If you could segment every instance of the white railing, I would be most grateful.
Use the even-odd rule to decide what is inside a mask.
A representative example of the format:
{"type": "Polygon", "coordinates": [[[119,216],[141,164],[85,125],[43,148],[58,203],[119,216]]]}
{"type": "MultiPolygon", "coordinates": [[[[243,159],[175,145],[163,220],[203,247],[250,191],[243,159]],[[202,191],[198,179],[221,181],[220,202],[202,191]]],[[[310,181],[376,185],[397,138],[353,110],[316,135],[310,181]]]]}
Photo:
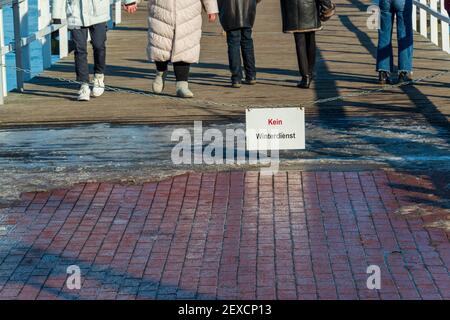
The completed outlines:
{"type": "MultiPolygon", "coordinates": [[[[51,35],[54,31],[59,33],[59,54],[60,58],[68,56],[68,30],[65,21],[60,24],[52,24],[51,11],[50,4],[51,0],[38,0],[38,31],[30,34],[28,28],[29,20],[29,16],[28,0],[0,0],[0,66],[0,97],[0,105],[4,103],[4,98],[7,94],[6,77],[6,71],[5,66],[6,62],[5,55],[11,52],[15,54],[16,67],[18,68],[16,72],[17,90],[21,92],[24,87],[24,82],[28,80],[29,74],[20,70],[30,70],[30,58],[29,45],[35,41],[40,41],[42,45],[43,70],[51,66],[51,35]],[[3,14],[2,9],[8,6],[13,8],[14,40],[12,43],[5,43],[3,29],[3,14]]],[[[115,24],[121,24],[121,0],[111,0],[112,18],[115,24]]]]}
{"type": "Polygon", "coordinates": [[[443,51],[450,53],[449,30],[450,19],[448,14],[444,7],[444,0],[413,0],[414,5],[413,8],[413,26],[414,30],[420,32],[421,35],[431,40],[431,42],[441,47],[443,51]]]}

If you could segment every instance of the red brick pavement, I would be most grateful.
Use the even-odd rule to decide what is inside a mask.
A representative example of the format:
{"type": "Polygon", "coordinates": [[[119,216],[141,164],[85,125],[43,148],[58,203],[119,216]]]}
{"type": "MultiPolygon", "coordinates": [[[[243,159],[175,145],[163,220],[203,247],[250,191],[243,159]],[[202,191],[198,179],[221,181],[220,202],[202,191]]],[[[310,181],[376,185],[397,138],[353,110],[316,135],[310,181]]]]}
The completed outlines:
{"type": "Polygon", "coordinates": [[[441,228],[425,228],[424,224],[449,222],[448,200],[439,195],[439,190],[429,177],[381,171],[353,172],[310,172],[288,171],[273,176],[260,176],[258,172],[194,173],[155,183],[133,186],[104,183],[79,184],[70,189],[24,194],[21,203],[0,215],[0,225],[5,229],[0,237],[0,299],[216,299],[441,299],[450,299],[450,246],[448,230],[441,228]],[[366,267],[373,264],[381,266],[382,290],[369,290],[366,286],[366,267]],[[78,265],[82,271],[82,290],[68,290],[65,284],[68,265],[78,265]]]}

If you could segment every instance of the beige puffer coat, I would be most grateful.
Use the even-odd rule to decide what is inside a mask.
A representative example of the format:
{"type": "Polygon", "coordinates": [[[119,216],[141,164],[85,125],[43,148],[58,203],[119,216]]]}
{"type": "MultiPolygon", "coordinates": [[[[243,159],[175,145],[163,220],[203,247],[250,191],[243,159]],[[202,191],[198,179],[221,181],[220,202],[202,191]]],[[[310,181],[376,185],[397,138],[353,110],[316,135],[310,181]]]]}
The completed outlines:
{"type": "Polygon", "coordinates": [[[203,6],[208,14],[218,13],[218,9],[217,0],[149,0],[148,4],[149,16],[149,28],[148,37],[149,41],[147,50],[150,61],[164,61],[194,63],[199,62],[200,50],[200,43],[202,31],[202,19],[201,15],[203,6]]]}

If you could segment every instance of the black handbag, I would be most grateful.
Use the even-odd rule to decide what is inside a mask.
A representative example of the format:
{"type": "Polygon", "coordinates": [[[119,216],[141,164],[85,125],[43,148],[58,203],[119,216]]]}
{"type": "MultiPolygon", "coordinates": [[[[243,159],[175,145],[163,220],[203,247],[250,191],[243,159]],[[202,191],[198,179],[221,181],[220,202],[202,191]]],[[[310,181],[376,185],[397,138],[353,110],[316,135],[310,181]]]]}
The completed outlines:
{"type": "Polygon", "coordinates": [[[334,3],[330,0],[318,0],[319,2],[319,17],[322,22],[328,21],[334,14],[335,16],[336,7],[334,3]]]}

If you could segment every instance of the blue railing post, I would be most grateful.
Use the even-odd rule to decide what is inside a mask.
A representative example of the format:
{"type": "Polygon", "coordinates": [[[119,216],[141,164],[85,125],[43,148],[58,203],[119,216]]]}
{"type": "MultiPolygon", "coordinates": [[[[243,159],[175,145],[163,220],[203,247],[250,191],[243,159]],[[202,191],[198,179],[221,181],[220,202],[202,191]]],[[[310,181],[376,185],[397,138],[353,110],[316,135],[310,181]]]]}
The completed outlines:
{"type": "Polygon", "coordinates": [[[30,61],[29,48],[28,44],[23,45],[22,40],[23,38],[27,38],[29,33],[28,16],[28,0],[14,0],[13,5],[14,36],[15,53],[16,67],[19,68],[16,72],[17,78],[17,89],[19,92],[23,92],[24,86],[24,81],[30,79],[31,75],[29,73],[25,73],[23,70],[30,70],[30,61]]]}
{"type": "Polygon", "coordinates": [[[23,69],[22,45],[21,40],[21,33],[22,35],[21,26],[21,21],[20,14],[19,1],[15,1],[13,4],[13,14],[14,34],[15,56],[16,67],[18,68],[16,72],[17,91],[22,92],[24,88],[24,78],[23,71],[19,69],[23,69]]]}
{"type": "Polygon", "coordinates": [[[4,39],[3,22],[3,10],[0,4],[0,66],[0,105],[4,105],[4,97],[5,97],[7,93],[6,82],[6,70],[4,66],[6,62],[5,56],[3,53],[3,48],[5,45],[4,39]]]}
{"type": "MultiPolygon", "coordinates": [[[[38,30],[42,30],[51,25],[51,21],[50,2],[49,0],[38,0],[38,30]]],[[[51,32],[43,37],[40,41],[42,45],[43,68],[44,70],[51,67],[51,32]]]]}

